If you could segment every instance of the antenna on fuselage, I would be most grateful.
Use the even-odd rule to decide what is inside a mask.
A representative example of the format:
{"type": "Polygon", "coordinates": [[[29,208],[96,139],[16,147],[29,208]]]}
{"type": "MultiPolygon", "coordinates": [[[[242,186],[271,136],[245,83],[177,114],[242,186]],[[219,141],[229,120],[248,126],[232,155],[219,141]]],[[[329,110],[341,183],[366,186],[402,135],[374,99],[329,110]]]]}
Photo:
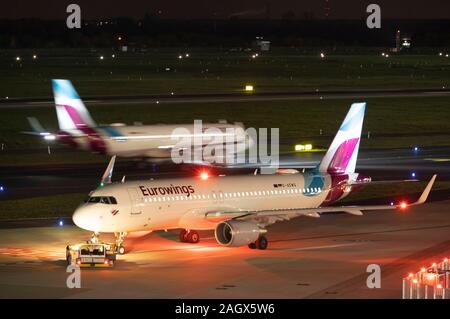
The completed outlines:
{"type": "Polygon", "coordinates": [[[112,175],[114,167],[116,156],[115,154],[111,159],[106,169],[101,178],[100,185],[101,187],[107,184],[113,183],[112,182],[112,175]]]}
{"type": "Polygon", "coordinates": [[[126,176],[124,175],[122,178],[121,183],[124,183],[125,181],[126,176]]]}

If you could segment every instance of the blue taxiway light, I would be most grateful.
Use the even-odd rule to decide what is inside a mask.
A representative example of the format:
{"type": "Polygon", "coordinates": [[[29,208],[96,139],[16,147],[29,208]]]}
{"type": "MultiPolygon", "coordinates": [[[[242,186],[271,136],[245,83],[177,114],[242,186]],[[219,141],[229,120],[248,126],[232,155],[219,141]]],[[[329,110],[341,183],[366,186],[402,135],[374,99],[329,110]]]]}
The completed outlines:
{"type": "Polygon", "coordinates": [[[419,149],[416,145],[413,149],[416,153],[419,149]]]}
{"type": "Polygon", "coordinates": [[[3,192],[4,190],[4,186],[0,186],[0,192],[3,192]]]}
{"type": "Polygon", "coordinates": [[[61,219],[59,222],[59,226],[63,226],[64,224],[64,223],[61,219]]]}
{"type": "Polygon", "coordinates": [[[416,173],[414,172],[412,172],[411,175],[411,177],[415,178],[416,177],[416,173]]]}

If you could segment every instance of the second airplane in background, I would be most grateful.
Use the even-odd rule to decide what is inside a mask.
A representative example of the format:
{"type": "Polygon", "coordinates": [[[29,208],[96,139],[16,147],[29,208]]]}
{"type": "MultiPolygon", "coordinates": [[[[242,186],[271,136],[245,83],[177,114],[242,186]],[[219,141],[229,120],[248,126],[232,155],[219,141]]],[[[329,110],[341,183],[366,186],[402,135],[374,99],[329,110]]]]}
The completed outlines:
{"type": "Polygon", "coordinates": [[[136,125],[130,126],[120,123],[108,125],[97,125],[92,118],[80,97],[69,80],[52,80],[52,84],[58,121],[59,127],[59,133],[46,132],[35,118],[28,119],[34,131],[25,133],[41,136],[47,140],[54,140],[73,147],[102,154],[115,155],[122,157],[138,157],[142,158],[149,157],[170,157],[172,150],[175,146],[182,151],[184,147],[182,144],[177,144],[173,138],[183,139],[186,143],[186,147],[194,146],[194,139],[200,139],[205,142],[216,139],[217,135],[221,135],[223,141],[230,141],[234,145],[241,144],[239,149],[244,150],[254,143],[246,133],[242,123],[229,124],[225,122],[213,123],[203,123],[201,132],[196,131],[193,124],[149,125],[136,125]],[[173,131],[178,128],[182,128],[191,133],[180,136],[173,135],[173,131]],[[216,133],[207,132],[209,128],[217,128],[216,133]]]}

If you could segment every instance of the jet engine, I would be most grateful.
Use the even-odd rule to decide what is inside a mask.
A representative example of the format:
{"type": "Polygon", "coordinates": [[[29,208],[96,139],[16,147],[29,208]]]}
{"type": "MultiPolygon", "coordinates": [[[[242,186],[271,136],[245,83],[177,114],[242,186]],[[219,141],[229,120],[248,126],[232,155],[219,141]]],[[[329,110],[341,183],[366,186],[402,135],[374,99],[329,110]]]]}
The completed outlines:
{"type": "Polygon", "coordinates": [[[266,230],[259,227],[254,223],[245,221],[230,220],[219,223],[216,227],[215,232],[215,237],[218,243],[224,246],[233,247],[247,245],[256,241],[259,237],[261,235],[267,232],[266,230]]]}

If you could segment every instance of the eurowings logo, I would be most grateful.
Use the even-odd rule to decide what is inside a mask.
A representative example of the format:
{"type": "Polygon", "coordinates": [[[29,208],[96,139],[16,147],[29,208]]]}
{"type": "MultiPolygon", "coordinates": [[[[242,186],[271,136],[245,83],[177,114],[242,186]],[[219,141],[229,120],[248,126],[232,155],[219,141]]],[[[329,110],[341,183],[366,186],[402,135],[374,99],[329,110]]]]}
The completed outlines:
{"type": "Polygon", "coordinates": [[[111,211],[111,214],[114,216],[119,213],[119,210],[117,209],[115,209],[111,211]]]}

